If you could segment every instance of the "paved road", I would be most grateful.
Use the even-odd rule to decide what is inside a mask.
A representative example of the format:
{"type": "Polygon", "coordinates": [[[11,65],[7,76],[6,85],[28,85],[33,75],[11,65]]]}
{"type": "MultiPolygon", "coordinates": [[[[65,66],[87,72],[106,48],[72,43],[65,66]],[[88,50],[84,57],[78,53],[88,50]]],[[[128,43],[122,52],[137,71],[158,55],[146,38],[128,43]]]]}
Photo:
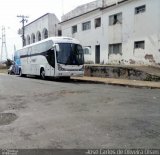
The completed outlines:
{"type": "Polygon", "coordinates": [[[85,83],[73,81],[68,82],[52,81],[47,81],[31,78],[22,78],[15,76],[1,75],[0,76],[0,148],[87,148],[85,149],[94,148],[160,148],[160,90],[142,89],[131,88],[105,85],[103,84],[85,83]]]}

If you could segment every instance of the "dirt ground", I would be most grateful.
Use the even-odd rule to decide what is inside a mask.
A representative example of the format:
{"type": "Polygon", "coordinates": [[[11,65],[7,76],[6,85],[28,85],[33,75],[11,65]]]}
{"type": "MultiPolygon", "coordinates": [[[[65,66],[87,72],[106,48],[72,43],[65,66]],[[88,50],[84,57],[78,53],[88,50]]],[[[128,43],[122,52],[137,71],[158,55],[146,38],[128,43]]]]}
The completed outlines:
{"type": "Polygon", "coordinates": [[[160,90],[142,89],[123,87],[81,82],[71,80],[71,81],[40,80],[35,78],[22,78],[15,76],[0,74],[0,148],[29,149],[35,148],[54,149],[69,149],[73,148],[77,149],[102,148],[160,148],[160,126],[159,122],[160,118],[160,90]]]}

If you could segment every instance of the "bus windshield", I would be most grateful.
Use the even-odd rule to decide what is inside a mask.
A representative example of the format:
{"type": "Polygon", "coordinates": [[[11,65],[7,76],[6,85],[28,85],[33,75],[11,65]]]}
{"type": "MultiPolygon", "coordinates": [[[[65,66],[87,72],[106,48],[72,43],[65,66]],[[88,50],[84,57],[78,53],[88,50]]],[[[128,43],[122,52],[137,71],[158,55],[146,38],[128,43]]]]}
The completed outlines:
{"type": "Polygon", "coordinates": [[[83,65],[84,63],[84,58],[82,46],[78,44],[66,43],[59,43],[59,47],[60,51],[56,52],[57,53],[56,55],[57,59],[57,63],[68,65],[83,65]]]}

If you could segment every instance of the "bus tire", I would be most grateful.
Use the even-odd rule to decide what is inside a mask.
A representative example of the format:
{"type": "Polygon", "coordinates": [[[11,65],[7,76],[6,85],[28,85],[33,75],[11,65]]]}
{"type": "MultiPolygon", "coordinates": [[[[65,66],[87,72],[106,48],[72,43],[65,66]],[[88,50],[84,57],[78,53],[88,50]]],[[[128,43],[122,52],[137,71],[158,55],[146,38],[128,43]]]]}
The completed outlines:
{"type": "Polygon", "coordinates": [[[45,77],[45,72],[44,68],[41,68],[40,73],[41,80],[42,78],[44,81],[45,77]]]}
{"type": "Polygon", "coordinates": [[[19,76],[21,77],[25,77],[25,75],[21,73],[23,72],[21,71],[23,70],[19,69],[19,76]]]}
{"type": "Polygon", "coordinates": [[[62,78],[66,81],[70,81],[71,77],[70,79],[70,76],[66,77],[64,77],[62,78]]]}

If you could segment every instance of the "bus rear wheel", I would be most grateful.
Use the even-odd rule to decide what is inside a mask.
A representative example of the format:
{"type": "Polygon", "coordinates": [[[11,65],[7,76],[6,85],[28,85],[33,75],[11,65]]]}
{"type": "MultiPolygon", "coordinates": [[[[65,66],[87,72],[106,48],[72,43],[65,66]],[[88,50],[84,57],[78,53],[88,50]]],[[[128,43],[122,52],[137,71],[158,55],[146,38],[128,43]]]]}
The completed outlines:
{"type": "Polygon", "coordinates": [[[22,70],[20,68],[19,70],[19,76],[21,77],[25,77],[25,74],[22,74],[22,70]]]}
{"type": "Polygon", "coordinates": [[[40,76],[42,80],[43,79],[44,81],[45,77],[45,70],[42,68],[40,72],[40,76]]]}

